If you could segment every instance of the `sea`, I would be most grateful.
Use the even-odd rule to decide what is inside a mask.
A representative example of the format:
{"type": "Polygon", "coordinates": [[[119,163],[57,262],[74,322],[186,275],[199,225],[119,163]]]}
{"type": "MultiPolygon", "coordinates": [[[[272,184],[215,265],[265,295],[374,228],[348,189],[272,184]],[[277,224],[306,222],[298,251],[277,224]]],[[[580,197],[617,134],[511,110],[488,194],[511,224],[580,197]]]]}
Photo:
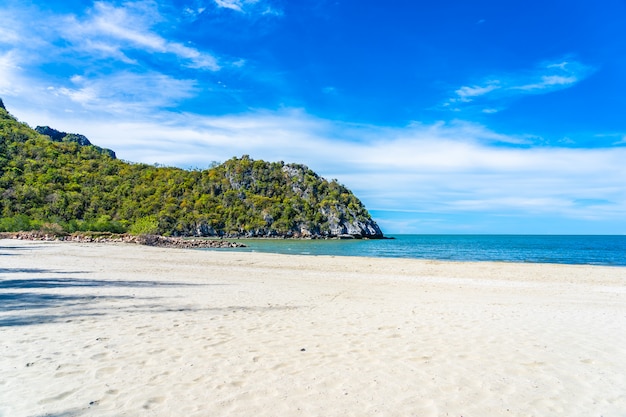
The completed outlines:
{"type": "Polygon", "coordinates": [[[611,236],[601,235],[442,235],[419,235],[397,234],[381,240],[309,240],[287,239],[247,239],[240,241],[248,247],[236,249],[242,251],[305,255],[318,255],[405,258],[453,261],[494,261],[528,263],[545,263],[587,265],[626,266],[626,235],[611,236]]]}

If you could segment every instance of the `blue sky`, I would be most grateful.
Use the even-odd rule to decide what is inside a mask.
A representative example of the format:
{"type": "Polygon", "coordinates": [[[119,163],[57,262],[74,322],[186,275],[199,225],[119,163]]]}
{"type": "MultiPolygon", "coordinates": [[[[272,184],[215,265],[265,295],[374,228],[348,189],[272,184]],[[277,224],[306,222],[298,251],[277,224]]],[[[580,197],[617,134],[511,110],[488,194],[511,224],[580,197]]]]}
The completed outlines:
{"type": "Polygon", "coordinates": [[[94,144],[113,149],[124,160],[197,168],[246,154],[255,159],[303,163],[328,179],[335,178],[354,191],[386,233],[507,233],[626,234],[626,2],[621,0],[589,1],[426,1],[224,0],[144,1],[4,0],[0,6],[0,96],[9,110],[23,122],[87,135],[94,144]]]}

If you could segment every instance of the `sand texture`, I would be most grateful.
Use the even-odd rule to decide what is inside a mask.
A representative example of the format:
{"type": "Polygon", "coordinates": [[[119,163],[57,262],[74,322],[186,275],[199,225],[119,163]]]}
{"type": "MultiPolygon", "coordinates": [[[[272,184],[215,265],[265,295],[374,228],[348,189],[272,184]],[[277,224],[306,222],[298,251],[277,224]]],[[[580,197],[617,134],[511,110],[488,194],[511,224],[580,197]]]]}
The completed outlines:
{"type": "Polygon", "coordinates": [[[502,263],[451,263],[414,260],[299,256],[157,248],[124,244],[79,244],[0,240],[0,417],[149,416],[453,416],[474,417],[497,416],[626,416],[626,268],[502,263]]]}

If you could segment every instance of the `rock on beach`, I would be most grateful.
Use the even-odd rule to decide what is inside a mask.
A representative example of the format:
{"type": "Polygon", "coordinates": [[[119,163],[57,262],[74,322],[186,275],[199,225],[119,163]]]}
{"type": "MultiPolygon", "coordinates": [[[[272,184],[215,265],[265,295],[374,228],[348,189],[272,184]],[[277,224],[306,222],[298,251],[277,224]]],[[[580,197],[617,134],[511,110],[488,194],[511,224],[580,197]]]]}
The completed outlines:
{"type": "Polygon", "coordinates": [[[27,232],[20,232],[0,233],[0,238],[9,239],[25,240],[48,241],[63,241],[79,243],[132,243],[150,246],[165,247],[188,249],[193,248],[231,248],[246,247],[241,243],[224,240],[206,239],[188,239],[177,237],[169,237],[157,235],[141,235],[137,236],[125,234],[113,234],[109,233],[93,234],[84,234],[56,235],[39,231],[29,231],[27,232]]]}

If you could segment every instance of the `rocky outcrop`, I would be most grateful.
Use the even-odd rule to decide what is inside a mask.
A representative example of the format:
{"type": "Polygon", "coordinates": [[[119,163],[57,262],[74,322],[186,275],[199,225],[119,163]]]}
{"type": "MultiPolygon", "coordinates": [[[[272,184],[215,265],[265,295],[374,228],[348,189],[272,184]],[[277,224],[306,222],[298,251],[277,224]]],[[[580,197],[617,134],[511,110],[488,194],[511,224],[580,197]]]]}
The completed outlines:
{"type": "Polygon", "coordinates": [[[135,243],[151,246],[166,247],[191,249],[196,248],[234,248],[245,247],[246,245],[238,242],[234,242],[223,240],[191,239],[185,239],[177,237],[168,237],[157,235],[143,235],[141,236],[135,236],[134,238],[135,243]]]}
{"type": "MultiPolygon", "coordinates": [[[[314,225],[312,229],[309,224],[300,224],[298,230],[294,231],[301,237],[334,237],[343,238],[347,237],[354,238],[364,238],[379,239],[384,237],[383,233],[377,224],[367,213],[360,201],[356,200],[352,206],[330,203],[318,209],[326,220],[327,226],[323,232],[318,225],[314,225]]],[[[322,180],[319,176],[305,166],[297,164],[287,164],[282,169],[291,181],[292,191],[307,201],[315,196],[316,192],[311,181],[307,181],[307,176],[312,177],[317,181],[322,180]]],[[[341,185],[342,191],[352,194],[341,185]]]]}
{"type": "MultiPolygon", "coordinates": [[[[218,177],[222,176],[226,181],[222,182],[214,194],[229,195],[228,203],[242,208],[237,216],[246,217],[258,226],[252,228],[243,226],[236,229],[228,226],[217,230],[226,236],[247,237],[332,238],[349,235],[353,238],[383,238],[383,233],[362,204],[351,191],[334,180],[328,181],[321,177],[304,165],[279,162],[270,163],[251,159],[247,154],[240,159],[234,158],[217,167],[218,177]]],[[[213,232],[209,226],[195,227],[195,232],[213,232]]]]}
{"type": "Polygon", "coordinates": [[[107,155],[115,160],[116,156],[114,151],[94,145],[90,142],[86,136],[80,134],[68,133],[59,131],[48,126],[37,126],[34,130],[41,134],[49,137],[52,141],[57,142],[71,142],[76,143],[81,146],[92,146],[102,154],[107,155]]]}
{"type": "MultiPolygon", "coordinates": [[[[49,136],[52,141],[58,142],[62,142],[64,137],[68,134],[65,132],[61,132],[48,126],[37,126],[34,130],[43,135],[49,136]]],[[[87,141],[87,145],[91,145],[91,143],[87,141]]]]}

